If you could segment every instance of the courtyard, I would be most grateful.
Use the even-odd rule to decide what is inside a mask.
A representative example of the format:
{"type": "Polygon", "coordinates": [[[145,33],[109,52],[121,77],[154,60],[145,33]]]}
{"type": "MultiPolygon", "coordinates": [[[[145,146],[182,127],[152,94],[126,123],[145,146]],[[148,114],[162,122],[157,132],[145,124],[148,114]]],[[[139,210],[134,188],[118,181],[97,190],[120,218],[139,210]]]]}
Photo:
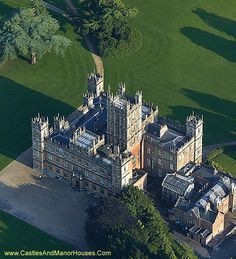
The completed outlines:
{"type": "Polygon", "coordinates": [[[0,210],[8,213],[22,220],[59,239],[66,242],[76,248],[82,250],[86,249],[86,244],[84,232],[84,225],[86,218],[86,208],[96,202],[96,198],[83,192],[74,191],[69,184],[67,184],[57,179],[44,176],[32,170],[31,165],[32,150],[28,149],[15,161],[14,161],[3,170],[0,172],[0,210]]]}

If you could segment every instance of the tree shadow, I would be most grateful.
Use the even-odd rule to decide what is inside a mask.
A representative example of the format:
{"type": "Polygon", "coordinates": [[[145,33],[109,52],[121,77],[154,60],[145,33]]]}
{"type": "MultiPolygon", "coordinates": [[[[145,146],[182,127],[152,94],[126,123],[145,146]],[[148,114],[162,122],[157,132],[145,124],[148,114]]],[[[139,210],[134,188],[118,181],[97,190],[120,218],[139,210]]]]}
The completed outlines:
{"type": "Polygon", "coordinates": [[[18,251],[22,249],[29,250],[60,250],[64,251],[76,249],[87,251],[88,247],[85,237],[84,227],[87,216],[86,210],[89,205],[99,202],[99,199],[84,192],[77,192],[73,190],[69,184],[52,177],[40,177],[39,173],[35,172],[30,168],[26,168],[20,164],[16,171],[12,166],[0,176],[0,211],[4,211],[11,214],[11,215],[0,212],[0,253],[4,250],[8,251],[13,250],[18,251]]]}
{"type": "Polygon", "coordinates": [[[1,20],[1,16],[5,16],[5,15],[10,13],[16,9],[2,2],[0,2],[0,18],[1,20]]]}
{"type": "Polygon", "coordinates": [[[31,145],[31,120],[37,113],[41,113],[47,116],[51,119],[56,114],[60,113],[66,115],[72,112],[74,108],[60,101],[28,88],[14,81],[0,75],[0,118],[1,122],[0,133],[0,154],[12,159],[14,159],[31,145]]]}
{"type": "Polygon", "coordinates": [[[232,146],[224,147],[224,153],[228,156],[234,160],[235,160],[235,165],[236,163],[236,145],[234,146],[232,146]]]}
{"type": "Polygon", "coordinates": [[[31,64],[31,63],[30,60],[31,62],[30,58],[19,54],[16,56],[21,60],[29,64],[31,64]]]}
{"type": "Polygon", "coordinates": [[[204,9],[198,8],[195,10],[193,10],[193,14],[194,13],[200,17],[207,25],[216,29],[227,34],[236,38],[236,21],[234,21],[230,19],[222,17],[210,12],[205,11],[204,9]]]}
{"type": "Polygon", "coordinates": [[[172,106],[170,107],[173,113],[173,117],[178,118],[183,121],[185,120],[185,116],[194,110],[199,114],[204,116],[204,140],[205,144],[211,144],[234,140],[236,136],[235,132],[236,126],[236,103],[231,101],[208,94],[198,92],[193,90],[187,89],[182,89],[181,93],[189,98],[198,104],[202,108],[198,109],[194,107],[180,106],[172,106]]]}
{"type": "Polygon", "coordinates": [[[78,36],[79,37],[75,40],[78,41],[83,48],[92,54],[98,55],[99,56],[98,52],[96,48],[96,45],[98,44],[94,44],[94,43],[88,36],[84,37],[81,37],[75,30],[75,34],[76,32],[78,36]]]}
{"type": "Polygon", "coordinates": [[[231,62],[236,62],[236,54],[235,56],[236,50],[236,41],[228,40],[227,40],[212,33],[207,32],[197,28],[189,27],[185,27],[180,29],[180,31],[183,35],[189,39],[195,44],[199,46],[203,47],[221,56],[227,60],[231,62]]]}
{"type": "Polygon", "coordinates": [[[60,27],[60,31],[63,31],[61,32],[66,33],[67,31],[66,24],[71,22],[67,21],[69,20],[66,20],[66,18],[57,13],[54,12],[50,10],[48,10],[49,14],[55,19],[58,21],[60,27]]]}

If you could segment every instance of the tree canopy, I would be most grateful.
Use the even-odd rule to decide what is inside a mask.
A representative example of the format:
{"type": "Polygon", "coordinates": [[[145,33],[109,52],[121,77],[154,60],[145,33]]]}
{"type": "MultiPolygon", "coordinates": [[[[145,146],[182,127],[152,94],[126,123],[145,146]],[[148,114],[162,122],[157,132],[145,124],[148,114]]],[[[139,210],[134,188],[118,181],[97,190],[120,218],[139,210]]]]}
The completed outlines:
{"type": "Polygon", "coordinates": [[[4,23],[0,31],[0,56],[1,62],[11,59],[15,59],[19,56],[24,56],[29,57],[30,55],[32,65],[36,63],[36,58],[42,56],[47,53],[53,52],[56,54],[64,54],[65,49],[71,44],[71,41],[65,37],[58,34],[57,33],[60,27],[58,21],[51,16],[47,11],[44,4],[41,0],[32,0],[32,6],[16,10],[4,23]]]}
{"type": "Polygon", "coordinates": [[[142,38],[140,32],[133,28],[129,22],[138,14],[138,10],[127,6],[120,0],[80,0],[79,3],[82,11],[80,15],[81,19],[79,19],[78,32],[84,36],[88,36],[96,43],[99,54],[104,57],[119,55],[126,55],[137,50],[141,47],[142,43],[142,38]]]}
{"type": "Polygon", "coordinates": [[[133,187],[128,187],[119,198],[110,197],[106,199],[104,199],[102,203],[92,208],[88,211],[88,219],[86,225],[87,238],[89,242],[94,248],[110,250],[112,251],[112,257],[117,258],[172,258],[193,259],[197,258],[189,247],[175,240],[170,233],[159,213],[156,209],[152,201],[141,191],[133,187]]]}

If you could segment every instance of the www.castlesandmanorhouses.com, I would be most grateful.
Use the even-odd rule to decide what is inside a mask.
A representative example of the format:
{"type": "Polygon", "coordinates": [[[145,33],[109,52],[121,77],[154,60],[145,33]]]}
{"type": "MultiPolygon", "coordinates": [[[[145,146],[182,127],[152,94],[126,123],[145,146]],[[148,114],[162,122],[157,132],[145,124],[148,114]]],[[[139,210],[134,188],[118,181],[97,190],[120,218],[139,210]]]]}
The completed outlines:
{"type": "Polygon", "coordinates": [[[101,257],[106,256],[112,256],[112,255],[111,251],[105,251],[101,250],[93,251],[80,251],[76,250],[70,251],[52,250],[50,251],[44,250],[38,251],[40,250],[34,250],[28,251],[24,250],[20,250],[18,251],[5,251],[3,252],[4,256],[10,256],[8,257],[15,256],[23,257],[34,256],[66,256],[70,257],[69,256],[75,257],[74,256],[81,257],[83,256],[88,257],[97,256],[101,257]]]}

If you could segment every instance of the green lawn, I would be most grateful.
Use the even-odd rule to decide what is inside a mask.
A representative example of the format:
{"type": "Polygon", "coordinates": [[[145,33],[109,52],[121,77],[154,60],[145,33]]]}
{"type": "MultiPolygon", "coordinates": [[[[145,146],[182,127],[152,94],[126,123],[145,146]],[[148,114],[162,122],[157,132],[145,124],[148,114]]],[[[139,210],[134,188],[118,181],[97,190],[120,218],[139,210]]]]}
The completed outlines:
{"type": "MultiPolygon", "coordinates": [[[[138,7],[140,14],[134,21],[135,26],[143,33],[143,47],[136,53],[126,58],[104,59],[105,66],[106,84],[111,84],[113,90],[119,81],[125,81],[129,92],[133,92],[137,89],[143,90],[145,100],[159,105],[160,113],[184,121],[185,116],[194,109],[205,116],[205,144],[231,140],[236,137],[236,111],[235,106],[236,90],[235,86],[236,78],[236,40],[236,2],[232,0],[219,1],[215,0],[202,1],[192,0],[182,0],[177,3],[173,0],[166,1],[162,0],[149,1],[147,5],[146,1],[125,0],[129,5],[138,7]]],[[[0,115],[2,120],[0,146],[1,157],[0,162],[1,168],[14,158],[30,145],[30,118],[39,111],[51,116],[58,112],[67,114],[81,102],[81,95],[86,87],[86,76],[94,67],[91,55],[80,44],[70,25],[62,21],[62,31],[73,40],[73,45],[66,54],[65,59],[51,55],[44,57],[37,66],[32,67],[22,60],[10,62],[0,69],[0,96],[1,110],[0,115]]],[[[0,0],[0,16],[11,10],[11,6],[18,6],[29,2],[29,0],[0,0]]],[[[50,0],[65,9],[63,1],[50,0]]]]}
{"type": "MultiPolygon", "coordinates": [[[[0,117],[1,121],[0,134],[0,168],[6,166],[11,160],[15,158],[23,151],[31,145],[31,118],[39,112],[45,115],[53,116],[59,113],[66,115],[81,104],[82,93],[85,92],[87,84],[87,74],[94,69],[94,65],[91,54],[86,50],[82,46],[73,30],[72,26],[57,16],[60,20],[62,27],[61,33],[65,35],[72,40],[72,46],[67,50],[64,58],[59,56],[51,55],[46,56],[35,66],[31,66],[24,60],[16,60],[8,63],[0,68],[0,117]]],[[[13,6],[21,6],[29,4],[29,0],[20,1],[14,0],[0,0],[0,16],[11,11],[13,6]]]]}
{"type": "Polygon", "coordinates": [[[236,146],[231,146],[233,147],[228,147],[224,148],[224,149],[223,153],[216,156],[213,160],[215,162],[223,168],[225,172],[229,172],[236,177],[236,146]]]}
{"type": "MultiPolygon", "coordinates": [[[[0,258],[5,258],[4,251],[9,251],[32,250],[40,250],[40,251],[44,250],[48,251],[55,250],[68,251],[73,249],[72,247],[57,239],[51,236],[50,236],[43,232],[22,221],[17,219],[10,215],[0,211],[0,258]]],[[[40,257],[43,258],[49,258],[47,257],[40,257]]],[[[58,258],[60,257],[55,257],[58,258]]]]}
{"type": "Polygon", "coordinates": [[[136,0],[124,0],[124,2],[139,9],[140,13],[133,23],[143,34],[143,46],[137,53],[125,58],[108,59],[104,60],[105,66],[106,83],[112,85],[113,89],[121,81],[125,81],[128,91],[133,92],[137,89],[143,90],[145,101],[157,103],[161,114],[169,115],[179,120],[184,121],[186,115],[194,109],[204,115],[205,121],[204,144],[214,143],[236,139],[236,89],[235,85],[236,79],[236,11],[236,0],[209,0],[205,1],[193,0],[154,0],[150,1],[136,0]]]}

